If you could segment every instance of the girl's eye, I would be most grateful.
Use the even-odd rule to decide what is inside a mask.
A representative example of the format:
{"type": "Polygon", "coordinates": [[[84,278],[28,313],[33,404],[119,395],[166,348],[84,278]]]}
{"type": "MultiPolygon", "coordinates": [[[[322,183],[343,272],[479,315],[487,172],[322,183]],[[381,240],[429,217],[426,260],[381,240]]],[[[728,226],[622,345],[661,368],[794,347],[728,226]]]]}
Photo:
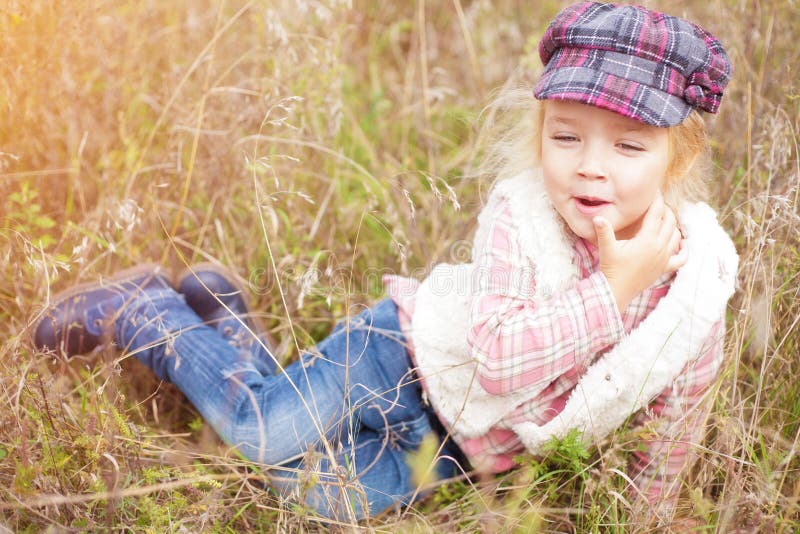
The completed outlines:
{"type": "Polygon", "coordinates": [[[561,142],[570,142],[577,141],[577,136],[570,134],[553,134],[551,137],[553,140],[561,142]]]}
{"type": "Polygon", "coordinates": [[[626,151],[642,152],[646,149],[640,145],[637,145],[629,143],[623,142],[617,143],[620,148],[626,151]]]}

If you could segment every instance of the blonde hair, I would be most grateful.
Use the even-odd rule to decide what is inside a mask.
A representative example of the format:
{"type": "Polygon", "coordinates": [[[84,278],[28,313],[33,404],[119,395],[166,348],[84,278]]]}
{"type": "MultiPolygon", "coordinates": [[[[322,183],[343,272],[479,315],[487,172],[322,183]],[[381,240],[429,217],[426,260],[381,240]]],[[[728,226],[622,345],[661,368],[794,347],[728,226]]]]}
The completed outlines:
{"type": "MultiPolygon", "coordinates": [[[[545,106],[533,96],[530,87],[515,87],[501,90],[484,112],[487,117],[484,127],[483,137],[488,138],[491,145],[484,155],[484,160],[479,169],[480,175],[490,177],[496,181],[507,179],[538,166],[541,160],[541,138],[543,127],[545,106]]],[[[668,128],[669,160],[663,190],[667,204],[676,209],[684,202],[707,199],[706,178],[709,174],[710,161],[705,122],[701,114],[693,109],[681,124],[668,128]]]]}

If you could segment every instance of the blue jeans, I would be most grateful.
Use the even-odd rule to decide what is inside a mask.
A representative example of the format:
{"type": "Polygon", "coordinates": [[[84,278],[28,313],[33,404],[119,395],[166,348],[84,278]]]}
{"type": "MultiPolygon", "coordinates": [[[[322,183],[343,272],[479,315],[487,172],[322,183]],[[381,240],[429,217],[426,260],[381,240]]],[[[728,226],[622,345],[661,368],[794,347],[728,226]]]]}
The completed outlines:
{"type": "MultiPolygon", "coordinates": [[[[422,495],[413,480],[408,458],[437,424],[435,416],[424,402],[399,326],[396,306],[389,298],[337,325],[328,337],[279,374],[263,374],[257,370],[270,367],[231,347],[217,330],[205,325],[174,290],[151,291],[128,305],[116,324],[116,339],[120,346],[150,367],[162,379],[175,383],[220,436],[253,462],[270,466],[270,484],[285,495],[301,500],[322,516],[347,520],[374,515],[392,507],[406,505],[422,495]]],[[[466,469],[461,452],[450,440],[440,441],[440,452],[431,470],[441,478],[453,477],[466,469]]],[[[444,438],[439,427],[438,438],[444,438]]]]}

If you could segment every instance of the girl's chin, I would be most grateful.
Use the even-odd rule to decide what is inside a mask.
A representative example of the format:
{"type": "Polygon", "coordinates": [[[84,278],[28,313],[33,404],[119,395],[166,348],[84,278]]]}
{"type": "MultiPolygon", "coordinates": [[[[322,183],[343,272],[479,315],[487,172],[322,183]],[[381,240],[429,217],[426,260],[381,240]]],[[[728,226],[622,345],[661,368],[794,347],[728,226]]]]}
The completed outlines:
{"type": "Polygon", "coordinates": [[[582,224],[578,225],[570,224],[569,226],[572,231],[576,236],[596,245],[597,239],[596,233],[593,225],[590,221],[589,224],[582,224]]]}

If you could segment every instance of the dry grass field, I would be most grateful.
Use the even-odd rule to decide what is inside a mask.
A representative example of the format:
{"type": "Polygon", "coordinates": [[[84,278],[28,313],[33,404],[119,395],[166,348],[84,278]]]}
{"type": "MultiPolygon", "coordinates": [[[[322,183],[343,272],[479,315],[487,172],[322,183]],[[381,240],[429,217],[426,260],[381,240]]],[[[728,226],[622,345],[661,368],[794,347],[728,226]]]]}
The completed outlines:
{"type": "MultiPolygon", "coordinates": [[[[172,532],[311,531],[335,528],[398,532],[635,532],[648,530],[621,495],[626,450],[636,447],[636,430],[622,430],[586,452],[565,445],[549,457],[497,478],[446,483],[415,507],[352,525],[326,523],[264,489],[258,470],[223,445],[176,388],[159,382],[136,360],[111,348],[70,360],[32,350],[29,328],[53,291],[143,262],[158,262],[176,273],[191,261],[214,260],[231,267],[249,282],[253,305],[280,343],[278,353],[285,363],[326,334],[353,304],[372,302],[381,295],[380,274],[388,271],[421,276],[434,262],[466,260],[475,216],[492,181],[477,166],[493,134],[492,113],[483,110],[503,84],[530,84],[541,68],[535,47],[547,23],[566,1],[417,0],[386,2],[355,0],[6,0],[0,4],[0,522],[0,532],[85,531],[172,532]]],[[[659,0],[645,5],[700,22],[726,43],[736,70],[720,114],[709,123],[715,162],[710,201],[735,240],[741,259],[738,291],[729,308],[727,360],[719,380],[705,442],[695,445],[699,460],[683,491],[677,516],[691,519],[702,532],[797,532],[800,528],[800,211],[800,162],[800,4],[795,0],[659,0]]]]}

